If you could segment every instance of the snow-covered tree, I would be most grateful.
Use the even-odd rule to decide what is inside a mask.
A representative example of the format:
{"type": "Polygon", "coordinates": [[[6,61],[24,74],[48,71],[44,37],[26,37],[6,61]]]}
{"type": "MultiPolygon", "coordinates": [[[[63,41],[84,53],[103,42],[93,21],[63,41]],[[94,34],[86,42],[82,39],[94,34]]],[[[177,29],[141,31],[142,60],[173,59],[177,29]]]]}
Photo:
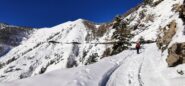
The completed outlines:
{"type": "Polygon", "coordinates": [[[125,27],[125,28],[118,29],[114,32],[112,37],[114,37],[112,38],[116,40],[116,41],[113,46],[113,50],[112,55],[115,54],[117,54],[121,52],[126,49],[127,49],[129,48],[127,47],[131,45],[130,41],[129,41],[132,36],[131,32],[130,34],[130,29],[129,29],[125,27]]]}

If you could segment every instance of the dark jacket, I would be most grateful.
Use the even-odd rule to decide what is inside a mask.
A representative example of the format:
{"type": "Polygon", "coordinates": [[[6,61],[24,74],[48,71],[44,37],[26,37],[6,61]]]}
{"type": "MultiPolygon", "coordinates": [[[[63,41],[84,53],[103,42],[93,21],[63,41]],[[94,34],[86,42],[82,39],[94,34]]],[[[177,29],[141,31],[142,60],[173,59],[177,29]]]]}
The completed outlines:
{"type": "Polygon", "coordinates": [[[140,48],[140,43],[138,43],[140,42],[136,43],[136,48],[140,48]]]}

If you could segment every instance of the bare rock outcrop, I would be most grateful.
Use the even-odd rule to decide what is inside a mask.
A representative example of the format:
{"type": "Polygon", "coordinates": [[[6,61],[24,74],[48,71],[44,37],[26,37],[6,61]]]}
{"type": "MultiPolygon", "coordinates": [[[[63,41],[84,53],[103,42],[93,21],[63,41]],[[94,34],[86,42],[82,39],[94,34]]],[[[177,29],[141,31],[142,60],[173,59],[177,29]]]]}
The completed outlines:
{"type": "Polygon", "coordinates": [[[159,48],[160,49],[163,51],[167,48],[173,37],[176,33],[177,28],[176,23],[176,21],[172,21],[171,23],[164,28],[162,30],[161,28],[161,32],[163,33],[159,34],[157,41],[157,45],[159,48]]]}
{"type": "Polygon", "coordinates": [[[172,47],[171,46],[168,50],[168,54],[169,54],[167,59],[166,60],[168,64],[169,67],[174,67],[180,64],[181,64],[185,63],[185,43],[175,43],[177,44],[173,44],[172,47]]]}

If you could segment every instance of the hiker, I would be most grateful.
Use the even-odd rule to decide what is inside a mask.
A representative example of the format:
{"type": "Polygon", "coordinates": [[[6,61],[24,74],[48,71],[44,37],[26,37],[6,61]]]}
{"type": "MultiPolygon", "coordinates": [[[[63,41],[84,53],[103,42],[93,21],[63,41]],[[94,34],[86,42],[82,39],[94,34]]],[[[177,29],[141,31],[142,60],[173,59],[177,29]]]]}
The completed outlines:
{"type": "Polygon", "coordinates": [[[136,47],[135,45],[137,52],[137,54],[139,54],[140,44],[139,40],[137,43],[136,41],[136,47]]]}

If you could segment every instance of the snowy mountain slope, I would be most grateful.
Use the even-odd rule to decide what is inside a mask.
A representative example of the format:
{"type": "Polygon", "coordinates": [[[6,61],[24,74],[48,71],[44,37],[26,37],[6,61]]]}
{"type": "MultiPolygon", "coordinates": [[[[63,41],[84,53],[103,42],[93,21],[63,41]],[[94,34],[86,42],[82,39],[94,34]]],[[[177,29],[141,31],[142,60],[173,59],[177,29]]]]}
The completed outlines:
{"type": "MultiPolygon", "coordinates": [[[[23,41],[21,45],[13,49],[0,59],[0,63],[2,62],[4,64],[0,71],[1,76],[0,81],[5,82],[0,85],[7,86],[11,86],[15,85],[22,86],[27,86],[31,85],[38,86],[43,85],[48,86],[52,85],[53,86],[121,86],[129,86],[184,86],[184,71],[185,73],[183,62],[179,63],[178,62],[178,66],[171,68],[168,67],[170,63],[165,59],[169,59],[171,53],[172,53],[169,49],[173,44],[177,43],[181,43],[185,42],[184,26],[185,18],[181,16],[185,15],[181,7],[185,4],[183,0],[153,0],[153,2],[149,4],[142,4],[139,6],[127,16],[122,16],[121,20],[127,23],[127,28],[132,30],[133,38],[129,40],[134,43],[135,42],[142,37],[143,37],[145,41],[143,47],[141,54],[137,55],[133,48],[135,45],[133,44],[130,50],[126,50],[117,55],[107,58],[100,60],[104,55],[106,50],[113,49],[111,42],[116,40],[112,40],[112,35],[119,32],[114,27],[112,30],[112,25],[98,25],[88,22],[85,20],[80,19],[73,22],[69,22],[56,26],[52,28],[44,28],[37,30],[32,34],[28,40],[23,41]],[[96,61],[100,61],[96,63],[88,66],[78,67],[70,69],[61,69],[64,68],[86,65],[96,61]],[[24,78],[34,76],[36,77],[21,80],[16,80],[24,78]],[[12,83],[6,83],[6,81],[11,81],[16,79],[12,83]],[[36,76],[35,75],[45,73],[45,74],[36,76]],[[100,29],[100,27],[105,29],[100,29]],[[58,69],[61,70],[54,71],[58,69]],[[146,44],[151,43],[153,44],[146,44]]],[[[183,47],[179,52],[184,52],[183,47]]],[[[172,55],[172,56],[180,57],[177,55],[172,55]]],[[[175,60],[173,58],[169,60],[175,60]]],[[[121,47],[122,45],[118,46],[121,47]]]]}
{"type": "Polygon", "coordinates": [[[92,33],[97,30],[98,30],[99,27],[94,25],[94,29],[93,26],[92,24],[90,28],[90,23],[88,22],[89,25],[87,27],[87,21],[85,20],[80,19],[73,22],[67,22],[63,24],[56,26],[52,28],[44,28],[36,30],[31,34],[29,39],[24,41],[22,41],[22,44],[14,48],[9,52],[5,55],[1,57],[0,62],[2,66],[0,70],[0,81],[9,81],[17,79],[20,79],[51,71],[58,69],[65,68],[69,68],[75,66],[85,65],[90,64],[97,61],[101,58],[103,57],[105,49],[113,47],[112,46],[112,44],[96,44],[98,43],[102,43],[107,42],[112,39],[111,38],[111,34],[113,33],[113,29],[107,29],[103,32],[101,36],[92,33]]]}

